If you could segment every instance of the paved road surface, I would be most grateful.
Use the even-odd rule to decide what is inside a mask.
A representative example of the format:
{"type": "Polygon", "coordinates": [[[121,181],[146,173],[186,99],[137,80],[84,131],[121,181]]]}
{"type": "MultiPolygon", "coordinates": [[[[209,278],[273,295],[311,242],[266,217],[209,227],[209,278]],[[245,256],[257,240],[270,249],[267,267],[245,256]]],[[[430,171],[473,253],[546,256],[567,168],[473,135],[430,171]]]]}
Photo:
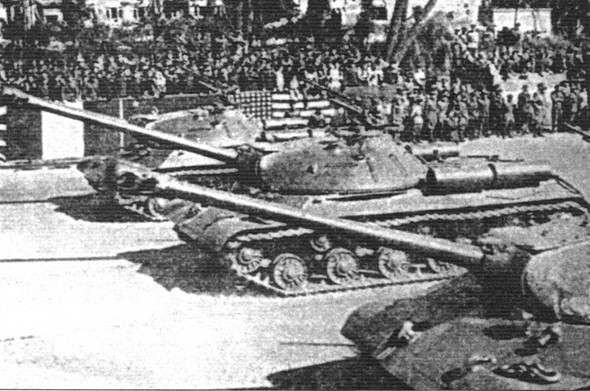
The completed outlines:
{"type": "MultiPolygon", "coordinates": [[[[185,388],[270,387],[386,388],[396,385],[392,380],[351,359],[355,352],[338,332],[348,313],[363,303],[415,294],[427,286],[411,287],[406,286],[309,298],[279,299],[265,296],[227,275],[208,271],[194,251],[178,242],[167,223],[153,223],[115,215],[116,222],[106,220],[83,190],[77,198],[56,198],[40,203],[0,204],[0,294],[2,298],[2,320],[0,324],[0,388],[173,387],[185,388]],[[359,378],[372,378],[374,382],[359,382],[359,378]],[[349,375],[356,368],[361,368],[361,374],[349,375]]],[[[537,140],[526,138],[509,142],[493,139],[477,141],[463,148],[473,154],[504,152],[513,157],[524,155],[548,159],[568,178],[590,194],[590,145],[570,135],[537,140]]]]}

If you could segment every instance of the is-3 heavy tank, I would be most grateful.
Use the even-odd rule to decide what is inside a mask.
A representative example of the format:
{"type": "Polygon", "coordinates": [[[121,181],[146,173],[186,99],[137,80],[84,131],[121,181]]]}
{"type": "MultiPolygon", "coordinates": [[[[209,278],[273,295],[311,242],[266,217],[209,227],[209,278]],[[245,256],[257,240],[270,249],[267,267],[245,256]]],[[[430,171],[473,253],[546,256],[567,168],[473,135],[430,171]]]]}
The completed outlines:
{"type": "MultiPolygon", "coordinates": [[[[412,152],[394,142],[389,136],[352,133],[330,142],[299,141],[289,150],[263,155],[250,151],[238,153],[233,163],[239,172],[239,179],[229,196],[242,197],[298,211],[304,218],[317,216],[345,221],[351,226],[359,225],[389,229],[420,235],[422,244],[439,239],[467,245],[478,245],[479,239],[495,229],[510,227],[514,229],[535,232],[542,239],[544,224],[559,223],[572,228],[573,235],[583,235],[589,206],[580,193],[558,177],[546,165],[504,160],[491,157],[460,157],[448,150],[412,152]]],[[[321,227],[245,211],[209,206],[204,202],[182,216],[175,215],[175,229],[183,240],[217,252],[223,263],[248,280],[283,295],[297,295],[446,278],[462,273],[463,269],[450,265],[445,258],[452,255],[426,251],[419,247],[401,247],[355,237],[329,225],[321,227]]],[[[120,163],[110,170],[119,180],[131,171],[120,163]]],[[[572,238],[549,238],[550,246],[561,246],[572,238]]],[[[100,164],[83,169],[88,173],[106,171],[100,164]]]]}

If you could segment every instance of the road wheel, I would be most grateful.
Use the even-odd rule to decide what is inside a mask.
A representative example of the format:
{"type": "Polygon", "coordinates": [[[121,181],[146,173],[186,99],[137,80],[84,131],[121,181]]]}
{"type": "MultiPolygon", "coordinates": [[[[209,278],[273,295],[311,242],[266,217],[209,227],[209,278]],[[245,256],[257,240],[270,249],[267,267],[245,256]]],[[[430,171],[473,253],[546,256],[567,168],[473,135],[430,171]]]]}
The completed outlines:
{"type": "Polygon", "coordinates": [[[402,281],[410,279],[412,275],[411,270],[411,264],[406,253],[402,251],[396,250],[389,248],[383,247],[378,250],[377,257],[379,272],[385,277],[393,281],[402,281]]]}
{"type": "Polygon", "coordinates": [[[325,255],[324,260],[326,267],[327,276],[330,281],[335,284],[340,285],[344,284],[358,277],[359,273],[359,263],[357,257],[349,250],[342,248],[334,248],[325,255]]]}
{"type": "Polygon", "coordinates": [[[309,276],[308,269],[304,261],[296,255],[289,253],[283,253],[276,257],[273,262],[272,275],[274,284],[280,288],[286,290],[292,290],[301,289],[307,281],[309,276]]]}

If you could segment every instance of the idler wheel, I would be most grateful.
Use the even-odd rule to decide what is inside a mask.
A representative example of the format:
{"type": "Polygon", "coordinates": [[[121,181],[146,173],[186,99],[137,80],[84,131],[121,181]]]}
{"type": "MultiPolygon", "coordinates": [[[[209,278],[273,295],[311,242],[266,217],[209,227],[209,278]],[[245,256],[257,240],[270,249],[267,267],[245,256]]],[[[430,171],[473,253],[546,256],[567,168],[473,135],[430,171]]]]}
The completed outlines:
{"type": "Polygon", "coordinates": [[[263,255],[261,250],[247,247],[242,247],[237,255],[237,266],[239,270],[242,274],[247,274],[251,273],[255,271],[260,267],[263,260],[263,255]]]}
{"type": "Polygon", "coordinates": [[[401,251],[383,247],[379,249],[377,254],[378,266],[378,270],[382,275],[391,280],[406,280],[411,278],[411,264],[406,253],[401,251]]]}
{"type": "Polygon", "coordinates": [[[325,255],[324,259],[328,279],[334,284],[341,285],[346,283],[353,279],[357,278],[359,274],[359,263],[355,254],[348,250],[343,248],[334,248],[325,255]]]}
{"type": "Polygon", "coordinates": [[[303,260],[296,255],[289,253],[284,253],[279,255],[274,259],[273,264],[272,275],[275,285],[284,290],[291,290],[298,289],[304,286],[308,279],[309,275],[307,266],[303,260]]]}
{"type": "Polygon", "coordinates": [[[156,219],[165,220],[166,218],[165,213],[165,209],[166,205],[169,201],[165,199],[161,198],[148,198],[145,202],[145,212],[151,217],[156,219]]]}

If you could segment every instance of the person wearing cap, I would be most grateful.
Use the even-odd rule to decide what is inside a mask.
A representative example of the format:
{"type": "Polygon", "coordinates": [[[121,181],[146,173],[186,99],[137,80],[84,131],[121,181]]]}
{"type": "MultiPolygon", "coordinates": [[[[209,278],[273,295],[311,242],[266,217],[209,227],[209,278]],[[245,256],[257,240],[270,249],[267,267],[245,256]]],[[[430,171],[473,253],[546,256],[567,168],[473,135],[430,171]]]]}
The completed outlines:
{"type": "Polygon", "coordinates": [[[437,105],[436,92],[432,91],[429,95],[427,99],[425,104],[424,117],[424,130],[425,136],[428,141],[434,141],[435,131],[438,124],[438,109],[437,105]]]}
{"type": "Polygon", "coordinates": [[[476,29],[476,25],[472,23],[469,30],[466,34],[467,44],[468,51],[469,50],[474,57],[478,51],[480,38],[479,32],[476,29]]]}
{"type": "Polygon", "coordinates": [[[490,126],[493,131],[496,135],[500,136],[503,128],[504,120],[503,114],[504,102],[504,98],[501,87],[499,85],[495,85],[490,98],[490,126]]]}
{"type": "Polygon", "coordinates": [[[518,95],[517,100],[517,111],[515,114],[516,126],[521,132],[526,133],[528,132],[528,117],[527,117],[530,112],[528,109],[528,105],[530,101],[531,97],[528,89],[528,85],[524,84],[521,91],[518,95]]]}
{"type": "Polygon", "coordinates": [[[321,128],[326,126],[326,120],[321,110],[317,109],[310,117],[308,121],[308,127],[311,129],[321,128]]]}
{"type": "Polygon", "coordinates": [[[547,131],[551,128],[550,109],[550,100],[546,93],[547,89],[544,83],[540,82],[537,87],[539,99],[541,102],[541,106],[540,108],[541,112],[539,115],[539,121],[538,125],[542,131],[547,131]]]}
{"type": "Polygon", "coordinates": [[[522,108],[523,122],[521,129],[523,134],[533,133],[536,129],[536,119],[535,102],[533,101],[533,97],[529,94],[529,99],[524,103],[524,107],[522,108]]]}
{"type": "Polygon", "coordinates": [[[335,128],[350,125],[351,122],[347,111],[342,107],[338,107],[335,114],[332,118],[330,122],[330,126],[335,128]]]}
{"type": "Polygon", "coordinates": [[[564,116],[565,120],[571,125],[577,125],[578,115],[581,108],[582,98],[580,94],[576,85],[572,84],[569,93],[566,93],[565,97],[564,106],[564,116]]]}
{"type": "Polygon", "coordinates": [[[460,101],[456,100],[454,103],[448,119],[448,125],[449,137],[451,141],[458,142],[464,141],[464,137],[467,126],[468,120],[469,119],[465,116],[466,112],[462,111],[460,105],[460,101]]]}
{"type": "Polygon", "coordinates": [[[465,134],[466,137],[470,139],[478,138],[480,136],[477,134],[479,119],[478,107],[477,104],[475,94],[473,91],[472,93],[466,94],[465,97],[464,104],[466,109],[465,113],[467,114],[468,120],[467,128],[465,134]]]}
{"type": "Polygon", "coordinates": [[[491,135],[490,122],[490,101],[488,92],[484,89],[479,95],[477,102],[480,115],[480,133],[487,137],[491,135]]]}
{"type": "Polygon", "coordinates": [[[419,95],[413,99],[413,101],[411,105],[409,118],[411,122],[411,126],[409,130],[409,141],[416,143],[419,141],[419,136],[421,133],[424,126],[423,109],[423,98],[419,95]]]}
{"type": "Polygon", "coordinates": [[[563,104],[565,100],[565,96],[559,84],[554,86],[554,90],[551,94],[552,108],[552,122],[551,130],[552,132],[561,131],[563,126],[563,104]]]}
{"type": "Polygon", "coordinates": [[[449,101],[449,96],[448,91],[444,90],[437,101],[437,126],[435,130],[435,138],[440,139],[448,139],[448,123],[449,101]]]}
{"type": "Polygon", "coordinates": [[[407,101],[405,97],[400,88],[398,88],[392,100],[391,109],[391,122],[393,130],[395,133],[395,137],[399,138],[400,134],[404,133],[404,126],[406,114],[407,106],[407,101]]]}
{"type": "Polygon", "coordinates": [[[542,120],[543,110],[543,103],[540,97],[538,92],[534,92],[531,101],[532,113],[532,117],[530,121],[530,125],[531,131],[534,137],[542,137],[542,134],[540,124],[542,120]]]}
{"type": "Polygon", "coordinates": [[[514,113],[516,108],[514,103],[512,94],[508,94],[506,100],[502,102],[502,111],[503,121],[500,128],[500,135],[502,138],[511,137],[513,131],[515,127],[515,117],[514,113]]]}

